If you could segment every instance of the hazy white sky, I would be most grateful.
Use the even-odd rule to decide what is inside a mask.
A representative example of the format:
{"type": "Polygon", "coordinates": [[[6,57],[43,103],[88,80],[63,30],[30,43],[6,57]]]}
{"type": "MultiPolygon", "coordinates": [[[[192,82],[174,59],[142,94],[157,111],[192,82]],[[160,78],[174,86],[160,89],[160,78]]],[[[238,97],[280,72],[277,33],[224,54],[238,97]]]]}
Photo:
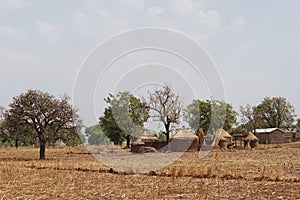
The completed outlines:
{"type": "MultiPolygon", "coordinates": [[[[300,1],[294,0],[245,1],[241,0],[173,0],[157,1],[135,0],[111,0],[103,1],[89,0],[85,1],[77,0],[55,0],[51,1],[31,0],[0,0],[0,57],[1,75],[0,82],[1,86],[0,105],[7,107],[13,97],[29,89],[40,89],[58,96],[65,93],[72,95],[73,85],[80,66],[91,50],[100,43],[113,35],[133,28],[153,26],[177,30],[191,37],[204,46],[216,64],[223,79],[227,101],[233,104],[236,109],[241,105],[248,103],[255,106],[266,96],[284,96],[294,105],[298,114],[300,114],[300,93],[298,93],[298,79],[300,71],[300,15],[299,11],[300,1]]],[[[89,124],[96,123],[97,119],[85,122],[89,124]]],[[[209,98],[209,94],[203,93],[203,99],[209,98]]],[[[96,114],[100,114],[103,108],[99,108],[96,114]]]]}

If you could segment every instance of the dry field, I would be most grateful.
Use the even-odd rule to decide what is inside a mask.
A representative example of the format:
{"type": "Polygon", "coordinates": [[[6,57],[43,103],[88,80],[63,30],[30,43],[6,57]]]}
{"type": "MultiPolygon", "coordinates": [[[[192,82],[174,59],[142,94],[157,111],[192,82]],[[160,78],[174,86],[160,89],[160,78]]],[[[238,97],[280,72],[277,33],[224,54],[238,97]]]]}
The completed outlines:
{"type": "MultiPolygon", "coordinates": [[[[37,159],[39,148],[22,147],[18,149],[12,148],[0,148],[0,199],[300,199],[300,143],[291,143],[293,144],[260,146],[256,150],[213,151],[203,159],[198,159],[198,153],[186,153],[174,163],[162,169],[141,174],[130,171],[115,171],[102,164],[89,154],[85,147],[47,147],[46,152],[47,160],[41,161],[37,159]]],[[[124,152],[131,156],[135,156],[128,152],[124,152]]],[[[151,153],[157,156],[161,153],[151,153]]]]}

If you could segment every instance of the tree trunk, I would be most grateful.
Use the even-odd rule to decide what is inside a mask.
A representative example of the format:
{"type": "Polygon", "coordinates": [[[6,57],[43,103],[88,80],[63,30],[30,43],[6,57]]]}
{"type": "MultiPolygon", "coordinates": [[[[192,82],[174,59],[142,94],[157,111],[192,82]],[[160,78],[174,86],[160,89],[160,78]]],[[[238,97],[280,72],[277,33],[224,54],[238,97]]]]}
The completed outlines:
{"type": "Polygon", "coordinates": [[[39,143],[40,147],[40,160],[44,160],[45,158],[45,150],[47,141],[46,140],[42,132],[38,134],[39,143]]]}
{"type": "Polygon", "coordinates": [[[170,132],[169,127],[170,129],[170,125],[168,122],[166,125],[165,123],[165,128],[166,132],[165,132],[167,143],[168,144],[169,144],[170,136],[170,132]]]}
{"type": "Polygon", "coordinates": [[[169,131],[168,131],[165,133],[166,137],[167,145],[169,143],[170,139],[169,131]]]}
{"type": "Polygon", "coordinates": [[[126,135],[126,148],[130,148],[130,135],[126,135]]]}
{"type": "Polygon", "coordinates": [[[19,141],[16,137],[15,142],[15,147],[18,148],[19,146],[19,141]]]}
{"type": "Polygon", "coordinates": [[[170,132],[169,127],[170,129],[170,125],[168,122],[166,125],[165,123],[165,128],[166,132],[165,132],[167,143],[167,147],[168,151],[171,151],[170,142],[169,144],[170,140],[170,132]]]}
{"type": "Polygon", "coordinates": [[[46,147],[45,143],[40,143],[40,158],[41,160],[45,160],[45,147],[46,147]]]}

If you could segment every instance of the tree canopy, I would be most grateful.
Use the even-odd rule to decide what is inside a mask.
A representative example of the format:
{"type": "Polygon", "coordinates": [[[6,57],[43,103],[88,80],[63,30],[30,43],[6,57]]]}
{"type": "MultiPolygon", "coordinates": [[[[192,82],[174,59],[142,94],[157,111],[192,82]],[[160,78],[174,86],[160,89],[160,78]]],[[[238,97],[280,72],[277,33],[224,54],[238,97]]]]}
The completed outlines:
{"type": "Polygon", "coordinates": [[[256,106],[251,107],[248,103],[245,107],[241,106],[240,109],[242,125],[246,127],[247,131],[255,130],[258,128],[283,128],[283,129],[295,127],[293,123],[294,123],[296,116],[294,106],[283,97],[265,97],[261,103],[256,106]]]}
{"type": "Polygon", "coordinates": [[[46,144],[51,144],[56,141],[60,140],[66,142],[79,138],[78,133],[81,127],[81,122],[77,114],[77,110],[73,108],[65,99],[60,100],[49,94],[38,90],[28,90],[27,92],[13,98],[13,102],[9,105],[9,109],[5,112],[5,125],[11,137],[27,136],[34,140],[37,138],[40,146],[40,159],[45,159],[45,150],[46,144]]]}
{"type": "Polygon", "coordinates": [[[296,121],[296,127],[299,132],[300,129],[300,118],[297,118],[296,121]]]}
{"type": "Polygon", "coordinates": [[[262,128],[270,128],[274,127],[279,128],[286,128],[291,127],[295,119],[293,118],[296,116],[294,108],[294,106],[283,97],[275,97],[271,98],[269,97],[265,97],[263,101],[256,107],[258,115],[262,122],[262,128]]]}
{"type": "Polygon", "coordinates": [[[4,120],[5,108],[2,106],[0,106],[0,121],[3,121],[4,120]]]}
{"type": "Polygon", "coordinates": [[[107,144],[109,141],[109,139],[102,130],[100,124],[95,124],[97,125],[90,126],[85,129],[85,134],[88,138],[88,144],[93,145],[107,144]]]}
{"type": "Polygon", "coordinates": [[[224,128],[226,130],[231,130],[232,126],[236,123],[237,113],[233,109],[232,105],[223,101],[200,100],[195,100],[190,104],[188,105],[184,111],[184,120],[188,123],[192,130],[194,130],[197,134],[198,128],[202,128],[205,134],[211,133],[216,130],[220,128],[224,128]]]}
{"type": "Polygon", "coordinates": [[[134,136],[142,133],[144,121],[145,123],[149,117],[149,109],[146,103],[141,101],[141,100],[128,92],[120,92],[115,96],[111,94],[103,100],[110,105],[105,109],[103,116],[99,118],[100,127],[101,127],[107,137],[116,144],[120,144],[126,137],[127,143],[126,147],[130,146],[130,136],[134,136]]]}

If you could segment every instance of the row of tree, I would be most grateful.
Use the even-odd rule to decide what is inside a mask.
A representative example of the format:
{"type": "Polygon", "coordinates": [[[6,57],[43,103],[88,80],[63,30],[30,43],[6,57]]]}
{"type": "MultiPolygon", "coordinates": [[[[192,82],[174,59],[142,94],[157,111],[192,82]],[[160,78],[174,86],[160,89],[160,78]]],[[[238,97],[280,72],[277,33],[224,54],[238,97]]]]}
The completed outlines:
{"type": "Polygon", "coordinates": [[[174,93],[169,85],[166,85],[161,89],[156,90],[150,93],[147,99],[140,99],[127,92],[120,92],[115,96],[110,94],[105,100],[109,105],[105,108],[104,115],[99,118],[100,127],[107,137],[116,144],[123,142],[126,138],[127,142],[127,148],[129,145],[130,137],[142,133],[143,128],[143,124],[151,119],[153,121],[158,121],[163,125],[164,129],[163,134],[165,134],[166,141],[169,142],[170,133],[172,125],[179,124],[181,119],[188,123],[191,129],[197,134],[199,127],[203,129],[205,134],[210,134],[220,128],[230,131],[234,128],[248,132],[260,128],[269,128],[274,127],[286,129],[291,128],[295,128],[294,122],[296,116],[294,108],[292,104],[282,97],[264,98],[259,105],[251,107],[248,103],[245,107],[241,106],[240,109],[241,124],[237,125],[238,112],[234,111],[232,105],[223,101],[215,100],[202,100],[196,99],[190,104],[183,108],[182,98],[174,93]]]}
{"type": "MultiPolygon", "coordinates": [[[[139,98],[128,92],[120,92],[115,95],[110,94],[105,100],[108,105],[105,109],[104,114],[99,119],[99,124],[85,129],[85,134],[88,138],[88,143],[93,144],[100,144],[112,142],[119,144],[126,140],[129,148],[131,138],[141,134],[144,130],[144,123],[151,121],[155,121],[161,123],[164,129],[159,136],[169,142],[170,133],[172,128],[176,128],[180,121],[185,121],[190,127],[197,134],[199,128],[203,129],[205,134],[210,134],[219,128],[223,128],[230,131],[233,127],[247,131],[254,130],[258,128],[268,128],[272,127],[283,128],[291,128],[300,127],[300,119],[296,126],[294,123],[296,115],[292,104],[282,97],[265,98],[259,105],[255,106],[246,105],[245,107],[240,107],[241,124],[237,126],[237,120],[238,114],[229,103],[223,101],[207,100],[195,100],[184,108],[183,105],[183,99],[173,91],[169,85],[165,85],[163,88],[150,92],[147,98],[139,98]]],[[[40,159],[45,159],[45,149],[46,145],[54,145],[58,143],[63,143],[67,145],[75,145],[82,144],[86,138],[80,133],[83,126],[76,109],[72,107],[67,97],[57,98],[47,93],[36,90],[30,90],[14,98],[8,109],[0,108],[0,139],[1,144],[13,144],[17,147],[20,145],[36,145],[40,147],[40,159]]]]}
{"type": "Polygon", "coordinates": [[[273,127],[285,129],[296,128],[300,128],[299,124],[300,120],[297,119],[298,124],[294,124],[296,116],[294,106],[283,97],[275,97],[271,98],[266,96],[259,105],[255,106],[250,106],[248,103],[245,107],[241,106],[240,108],[242,125],[240,125],[240,129],[244,129],[248,131],[257,129],[258,128],[271,128],[273,127]]]}

